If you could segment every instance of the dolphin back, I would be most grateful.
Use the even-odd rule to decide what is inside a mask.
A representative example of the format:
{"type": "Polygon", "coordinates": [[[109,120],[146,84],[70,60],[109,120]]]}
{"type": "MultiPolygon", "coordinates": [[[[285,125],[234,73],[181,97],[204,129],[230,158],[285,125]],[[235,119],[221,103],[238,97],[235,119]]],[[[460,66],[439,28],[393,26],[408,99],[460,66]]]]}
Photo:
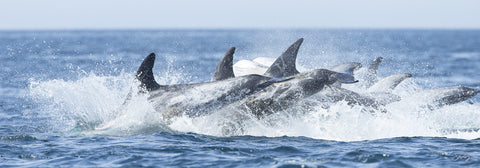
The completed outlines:
{"type": "Polygon", "coordinates": [[[463,86],[456,86],[454,87],[449,87],[443,88],[431,89],[436,92],[434,93],[437,95],[431,96],[434,98],[434,102],[436,102],[436,105],[440,107],[442,106],[454,104],[467,100],[470,98],[474,97],[476,95],[480,92],[480,90],[475,89],[463,86]]]}
{"type": "Polygon", "coordinates": [[[367,92],[390,92],[394,89],[403,81],[408,78],[412,77],[412,75],[408,73],[400,73],[402,74],[397,74],[384,78],[370,87],[371,88],[368,88],[367,92]]]}
{"type": "Polygon", "coordinates": [[[155,55],[156,54],[152,53],[148,55],[144,60],[137,71],[136,78],[138,80],[141,82],[141,86],[145,88],[148,92],[149,91],[155,90],[161,87],[155,80],[154,78],[152,69],[153,69],[155,59],[155,55]]]}

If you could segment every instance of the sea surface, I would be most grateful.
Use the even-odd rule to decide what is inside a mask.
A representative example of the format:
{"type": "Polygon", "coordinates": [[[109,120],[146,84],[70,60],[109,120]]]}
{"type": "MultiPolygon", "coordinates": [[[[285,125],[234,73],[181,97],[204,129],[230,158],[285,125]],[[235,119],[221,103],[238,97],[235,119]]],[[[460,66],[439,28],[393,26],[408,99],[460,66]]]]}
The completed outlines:
{"type": "MultiPolygon", "coordinates": [[[[478,95],[464,102],[435,109],[426,108],[420,105],[425,100],[411,96],[420,90],[461,85],[478,89],[480,85],[480,30],[415,30],[294,29],[290,30],[140,30],[0,31],[0,167],[254,167],[480,167],[480,99],[478,95]],[[294,107],[287,113],[280,112],[264,119],[250,119],[237,126],[235,119],[224,115],[230,111],[214,112],[210,115],[193,118],[182,116],[168,122],[162,121],[162,115],[155,111],[144,96],[138,96],[127,107],[123,104],[129,91],[136,86],[135,73],[143,59],[151,52],[156,52],[157,58],[153,72],[159,84],[195,83],[210,81],[218,62],[229,47],[237,47],[233,62],[261,57],[275,58],[300,37],[305,39],[298,54],[297,65],[301,71],[319,68],[328,68],[344,62],[360,62],[366,67],[375,57],[384,57],[377,74],[381,78],[398,73],[410,73],[414,76],[401,83],[393,92],[402,98],[401,102],[388,104],[382,112],[340,102],[325,108],[313,106],[307,109],[294,107]],[[231,133],[223,131],[226,125],[242,130],[231,133]]],[[[361,87],[353,84],[346,87],[360,92],[361,87]]]]}

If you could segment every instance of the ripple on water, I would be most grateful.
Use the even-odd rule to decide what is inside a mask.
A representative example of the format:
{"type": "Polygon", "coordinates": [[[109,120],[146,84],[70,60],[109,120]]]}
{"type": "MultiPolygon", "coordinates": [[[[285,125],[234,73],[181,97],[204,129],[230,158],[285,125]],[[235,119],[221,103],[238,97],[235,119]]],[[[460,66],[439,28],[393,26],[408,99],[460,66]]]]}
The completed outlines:
{"type": "Polygon", "coordinates": [[[37,139],[37,138],[30,135],[22,134],[23,135],[7,136],[0,136],[0,140],[9,141],[18,141],[23,142],[36,141],[37,139]]]}

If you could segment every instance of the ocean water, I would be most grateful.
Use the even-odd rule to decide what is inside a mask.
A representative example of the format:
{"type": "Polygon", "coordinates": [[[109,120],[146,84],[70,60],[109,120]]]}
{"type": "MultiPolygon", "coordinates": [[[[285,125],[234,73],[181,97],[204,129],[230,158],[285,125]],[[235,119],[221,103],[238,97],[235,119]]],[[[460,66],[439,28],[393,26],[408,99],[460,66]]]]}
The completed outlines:
{"type": "MultiPolygon", "coordinates": [[[[424,89],[463,85],[478,89],[480,85],[480,30],[357,30],[341,29],[295,30],[106,30],[64,31],[0,31],[0,133],[0,167],[56,167],[60,166],[91,167],[312,167],[456,167],[461,166],[480,167],[480,100],[478,95],[464,102],[435,109],[426,108],[422,105],[429,98],[411,96],[424,89]],[[123,105],[128,92],[136,86],[134,75],[143,58],[153,51],[157,54],[154,74],[159,84],[195,83],[210,81],[218,62],[229,47],[236,46],[234,62],[241,60],[252,60],[258,57],[276,58],[293,42],[301,37],[306,38],[298,54],[297,66],[302,71],[318,68],[328,68],[344,62],[361,62],[365,67],[376,57],[384,57],[377,74],[380,78],[399,73],[410,73],[414,76],[401,83],[393,92],[401,97],[401,101],[387,105],[382,111],[349,105],[345,102],[335,103],[328,108],[295,106],[262,119],[251,118],[240,122],[229,114],[231,109],[215,111],[208,115],[194,118],[181,116],[168,122],[162,121],[162,114],[155,111],[144,95],[138,95],[132,98],[133,103],[123,105]],[[235,131],[226,132],[225,127],[235,131]]],[[[361,92],[360,84],[352,84],[344,87],[361,92]]],[[[305,101],[319,101],[314,96],[305,101]]],[[[364,69],[360,69],[357,74],[361,75],[364,69]]]]}

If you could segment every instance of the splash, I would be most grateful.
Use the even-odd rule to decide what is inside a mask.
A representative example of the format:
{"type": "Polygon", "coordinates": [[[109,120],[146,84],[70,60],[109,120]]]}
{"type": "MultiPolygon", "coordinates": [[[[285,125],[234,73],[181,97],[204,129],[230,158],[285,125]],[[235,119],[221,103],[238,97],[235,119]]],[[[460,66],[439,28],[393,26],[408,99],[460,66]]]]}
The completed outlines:
{"type": "Polygon", "coordinates": [[[72,135],[112,135],[117,136],[164,131],[172,131],[158,119],[158,115],[149,104],[145,95],[134,95],[129,103],[124,103],[129,92],[138,92],[133,85],[139,85],[133,80],[134,76],[128,73],[122,73],[118,76],[99,76],[92,72],[74,81],[69,81],[58,79],[43,81],[30,80],[30,94],[41,105],[39,111],[42,117],[48,118],[48,126],[53,132],[60,131],[66,132],[72,135]]]}
{"type": "Polygon", "coordinates": [[[30,79],[30,93],[38,103],[42,105],[44,109],[40,109],[42,115],[51,119],[54,123],[58,123],[56,127],[59,130],[68,130],[71,126],[92,127],[104,121],[115,117],[114,111],[121,103],[120,99],[124,96],[118,93],[126,91],[123,88],[127,85],[123,79],[127,76],[112,77],[106,76],[98,76],[92,73],[91,73],[74,81],[68,81],[60,79],[57,79],[45,81],[37,81],[34,79],[30,79]]]}
{"type": "MultiPolygon", "coordinates": [[[[322,103],[322,99],[317,96],[302,100],[292,107],[266,117],[259,119],[232,106],[213,112],[208,115],[197,117],[179,116],[168,122],[164,122],[162,112],[157,112],[148,101],[147,96],[142,94],[133,94],[129,102],[125,103],[128,92],[137,93],[138,84],[134,79],[133,73],[127,73],[123,72],[116,76],[102,76],[92,72],[81,76],[76,80],[66,80],[58,79],[42,81],[30,79],[30,94],[39,104],[38,112],[48,119],[46,124],[51,131],[61,131],[73,135],[96,135],[121,136],[139,134],[149,134],[157,132],[189,132],[217,136],[229,136],[246,135],[276,137],[281,136],[303,136],[321,139],[348,141],[366,140],[407,136],[427,136],[472,139],[480,137],[480,106],[478,102],[464,102],[436,109],[430,109],[422,106],[425,98],[410,96],[416,92],[422,89],[413,78],[403,82],[392,92],[400,96],[402,100],[385,106],[384,111],[362,106],[350,105],[344,101],[333,104],[326,108],[322,103]]],[[[185,81],[186,75],[175,70],[170,69],[156,77],[159,83],[169,84],[173,81],[185,81]]],[[[365,89],[360,84],[344,85],[348,89],[360,92],[365,89]]],[[[357,74],[362,75],[365,70],[361,69],[357,74]]]]}

